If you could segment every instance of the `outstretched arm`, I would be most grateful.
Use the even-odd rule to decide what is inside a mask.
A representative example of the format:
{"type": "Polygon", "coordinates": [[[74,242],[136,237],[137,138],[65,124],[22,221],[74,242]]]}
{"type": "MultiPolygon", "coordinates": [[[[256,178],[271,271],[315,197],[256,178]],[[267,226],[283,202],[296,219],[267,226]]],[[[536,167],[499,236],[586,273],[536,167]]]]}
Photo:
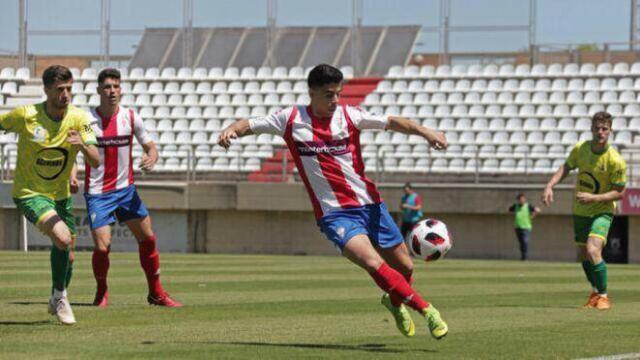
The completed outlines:
{"type": "Polygon", "coordinates": [[[389,130],[411,135],[417,135],[425,138],[434,149],[439,150],[443,150],[447,148],[448,144],[444,133],[425,127],[412,120],[403,117],[389,116],[388,119],[388,123],[386,129],[389,130]]]}
{"type": "Polygon", "coordinates": [[[249,120],[245,119],[241,119],[226,127],[219,136],[218,140],[218,144],[226,149],[228,149],[231,144],[231,140],[241,137],[254,134],[253,133],[250,127],[249,120]]]}

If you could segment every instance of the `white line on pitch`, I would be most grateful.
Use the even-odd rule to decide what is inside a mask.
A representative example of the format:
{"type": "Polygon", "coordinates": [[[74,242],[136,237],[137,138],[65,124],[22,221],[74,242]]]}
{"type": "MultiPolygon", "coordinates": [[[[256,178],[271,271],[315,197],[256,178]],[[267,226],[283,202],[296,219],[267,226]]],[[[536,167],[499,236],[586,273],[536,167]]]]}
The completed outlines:
{"type": "Polygon", "coordinates": [[[611,355],[603,356],[588,358],[576,359],[579,360],[629,360],[640,359],[640,353],[626,353],[628,354],[623,354],[611,355]]]}

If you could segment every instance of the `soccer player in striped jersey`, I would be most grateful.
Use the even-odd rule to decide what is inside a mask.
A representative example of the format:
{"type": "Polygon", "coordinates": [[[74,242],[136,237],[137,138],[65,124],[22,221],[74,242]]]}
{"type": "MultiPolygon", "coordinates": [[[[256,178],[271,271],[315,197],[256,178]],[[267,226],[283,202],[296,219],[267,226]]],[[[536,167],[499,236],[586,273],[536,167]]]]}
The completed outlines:
{"type": "Polygon", "coordinates": [[[67,289],[71,278],[73,261],[71,251],[76,238],[75,219],[72,213],[72,202],[69,187],[70,174],[78,152],[83,152],[88,166],[97,167],[100,163],[95,136],[90,126],[89,117],[85,111],[71,104],[73,76],[68,68],[58,65],[52,65],[45,70],[42,77],[46,101],[38,104],[22,106],[0,116],[0,129],[18,134],[17,162],[12,196],[17,207],[25,217],[51,239],[53,244],[50,257],[52,274],[52,293],[48,306],[49,313],[56,316],[62,324],[73,325],[76,321],[67,296],[67,289]]]}
{"type": "Polygon", "coordinates": [[[549,181],[545,188],[542,199],[545,205],[549,206],[553,201],[553,187],[560,182],[574,169],[578,170],[573,207],[574,238],[586,277],[592,287],[592,291],[584,307],[605,310],[610,309],[611,303],[607,293],[607,266],[602,256],[602,252],[607,242],[607,237],[616,206],[615,201],[622,199],[626,184],[626,162],[616,150],[607,143],[612,130],[612,115],[606,112],[599,112],[593,115],[591,127],[592,141],[582,141],[576,144],[565,162],[556,172],[549,181]]]}
{"type": "MultiPolygon", "coordinates": [[[[126,224],[138,242],[140,264],[147,278],[149,292],[147,298],[148,304],[170,307],[179,307],[183,305],[172,299],[164,290],[159,279],[160,271],[159,253],[156,246],[156,236],[153,231],[149,214],[135,188],[132,155],[133,137],[143,146],[144,153],[140,167],[145,171],[151,171],[158,159],[158,152],[155,144],[144,128],[143,120],[132,110],[119,106],[121,95],[121,73],[116,69],[108,68],[99,72],[97,92],[100,96],[100,105],[96,108],[91,109],[91,127],[97,137],[98,149],[103,161],[102,165],[95,169],[85,166],[84,196],[86,200],[90,226],[95,245],[92,259],[93,273],[98,285],[93,304],[100,307],[106,307],[108,303],[107,276],[110,264],[109,257],[111,238],[111,225],[117,220],[126,224]]],[[[77,192],[78,182],[74,166],[71,181],[71,188],[77,192]]]]}
{"type": "Polygon", "coordinates": [[[263,117],[239,120],[223,130],[219,138],[219,144],[227,149],[233,140],[246,135],[268,133],[283,137],[308,192],[320,229],[347,259],[367,271],[376,283],[385,293],[382,298],[382,302],[394,316],[398,329],[406,336],[414,336],[416,327],[404,304],[415,310],[425,318],[431,335],[439,340],[447,334],[448,328],[435,307],[426,301],[412,286],[413,264],[401,234],[380,196],[374,183],[365,176],[359,138],[361,130],[374,129],[395,131],[422,136],[436,149],[446,149],[447,142],[443,134],[401,117],[372,115],[357,107],[338,105],[343,86],[343,76],[339,69],[329,65],[321,64],[312,69],[307,79],[311,101],[309,106],[293,106],[263,117]]]}

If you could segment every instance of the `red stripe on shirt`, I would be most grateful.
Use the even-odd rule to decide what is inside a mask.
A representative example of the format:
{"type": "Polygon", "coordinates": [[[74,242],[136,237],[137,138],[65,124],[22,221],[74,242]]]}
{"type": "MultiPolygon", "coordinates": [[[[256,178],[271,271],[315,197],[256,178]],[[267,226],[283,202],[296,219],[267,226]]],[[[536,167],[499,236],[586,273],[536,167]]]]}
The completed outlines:
{"type": "Polygon", "coordinates": [[[301,178],[302,179],[313,207],[314,213],[318,220],[323,214],[321,206],[313,191],[303,166],[300,155],[293,139],[293,123],[298,113],[297,107],[294,107],[288,119],[284,137],[286,143],[289,150],[292,154],[295,163],[301,178]]]}
{"type": "Polygon", "coordinates": [[[364,171],[364,163],[362,158],[360,142],[360,131],[356,128],[349,115],[346,106],[343,106],[343,112],[348,125],[348,130],[351,141],[350,140],[349,149],[352,155],[353,167],[354,169],[366,186],[366,190],[374,203],[379,203],[382,201],[379,193],[373,181],[367,178],[364,171]]]}
{"type": "MultiPolygon", "coordinates": [[[[322,174],[329,184],[337,200],[342,208],[358,207],[363,205],[359,202],[355,192],[348,183],[341,166],[331,154],[325,153],[316,154],[322,174]]],[[[320,119],[313,116],[310,106],[307,111],[312,121],[313,137],[313,141],[320,141],[329,142],[333,141],[331,129],[331,118],[320,119]]]]}
{"type": "MultiPolygon", "coordinates": [[[[114,146],[106,146],[104,149],[104,158],[103,162],[104,166],[103,187],[103,192],[107,192],[116,189],[118,170],[118,147],[114,146]]],[[[119,110],[119,108],[110,119],[102,116],[96,109],[96,113],[101,117],[103,133],[102,137],[115,137],[118,135],[117,128],[117,117],[119,110]]]]}
{"type": "Polygon", "coordinates": [[[131,131],[131,133],[129,143],[129,167],[128,171],[129,185],[133,184],[134,182],[134,173],[133,168],[132,151],[133,145],[134,127],[135,123],[134,118],[134,114],[132,109],[130,109],[129,112],[131,131]]]}

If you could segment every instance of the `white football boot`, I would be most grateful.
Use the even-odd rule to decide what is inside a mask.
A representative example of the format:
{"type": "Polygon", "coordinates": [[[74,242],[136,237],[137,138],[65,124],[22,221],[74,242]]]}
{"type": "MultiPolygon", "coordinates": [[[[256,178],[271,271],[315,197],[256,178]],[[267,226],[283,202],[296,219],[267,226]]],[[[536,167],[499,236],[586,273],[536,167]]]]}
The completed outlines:
{"type": "Polygon", "coordinates": [[[49,313],[56,316],[61,323],[65,325],[72,325],[76,323],[75,317],[72,310],[69,302],[66,296],[65,297],[55,298],[52,296],[49,301],[48,308],[49,313]]]}

